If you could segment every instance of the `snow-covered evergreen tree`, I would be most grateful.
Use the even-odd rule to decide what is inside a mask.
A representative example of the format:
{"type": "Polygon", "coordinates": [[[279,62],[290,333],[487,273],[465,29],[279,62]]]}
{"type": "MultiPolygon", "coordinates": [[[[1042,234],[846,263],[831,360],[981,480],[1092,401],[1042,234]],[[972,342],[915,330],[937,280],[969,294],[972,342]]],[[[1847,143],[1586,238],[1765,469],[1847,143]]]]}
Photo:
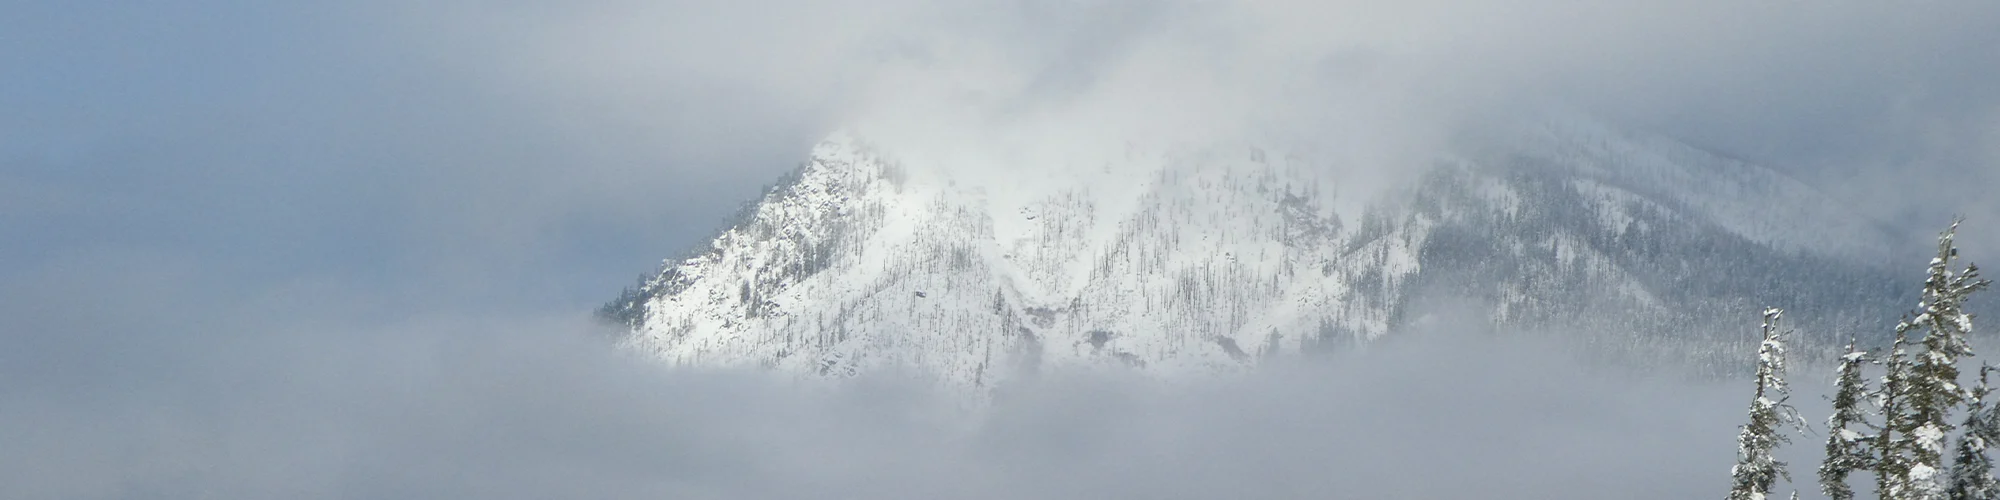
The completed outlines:
{"type": "Polygon", "coordinates": [[[1755,380],[1757,385],[1749,410],[1750,421],[1742,427],[1739,436],[1738,462],[1732,469],[1733,485],[1727,498],[1731,500],[1762,500],[1768,496],[1775,481],[1780,478],[1791,480],[1785,463],[1775,459],[1772,453],[1779,444],[1789,443],[1789,437],[1782,433],[1785,425],[1799,425],[1797,413],[1786,401],[1789,396],[1789,388],[1784,379],[1785,357],[1784,333],[1778,324],[1783,312],[1777,309],[1767,309],[1764,314],[1755,380]]]}
{"type": "Polygon", "coordinates": [[[2000,429],[1995,426],[1995,411],[1987,406],[1986,400],[1992,392],[1988,384],[1991,366],[1982,366],[1978,384],[1970,391],[1965,418],[1961,424],[1962,434],[1958,441],[1953,460],[1947,498],[1954,500],[2000,500],[2000,481],[1996,481],[1992,471],[1993,464],[1985,451],[2000,440],[2000,429]]]}
{"type": "Polygon", "coordinates": [[[1852,500],[1853,491],[1846,481],[1852,471],[1872,469],[1867,436],[1854,429],[1871,427],[1860,404],[1868,389],[1861,371],[1869,361],[1866,353],[1857,349],[1853,340],[1849,341],[1836,369],[1836,391],[1832,398],[1833,413],[1827,421],[1828,435],[1825,448],[1825,459],[1818,470],[1821,492],[1833,500],[1852,500]]]}
{"type": "Polygon", "coordinates": [[[1967,393],[1958,383],[1957,359],[1973,355],[1967,340],[1971,327],[1971,318],[1962,308],[1965,298],[1989,284],[1979,278],[1977,266],[1969,266],[1962,271],[1953,271],[1951,266],[1958,253],[1952,241],[1959,223],[1955,222],[1939,238],[1938,255],[1930,263],[1923,289],[1923,298],[1913,318],[1898,326],[1899,330],[1915,328],[1925,332],[1922,340],[1923,352],[1914,358],[1908,381],[1907,409],[1910,418],[1904,422],[1913,441],[1909,474],[1912,498],[1923,499],[1942,498],[1946,486],[1945,439],[1955,426],[1949,421],[1950,413],[1967,400],[1967,393]]]}
{"type": "Polygon", "coordinates": [[[1878,498],[1885,500],[1909,499],[1911,462],[1909,449],[1914,446],[1908,436],[1909,418],[1905,410],[1910,366],[1907,352],[1909,327],[1905,324],[1898,327],[1894,338],[1882,360],[1884,373],[1871,398],[1882,420],[1876,435],[1872,437],[1873,469],[1876,473],[1878,498]]]}
{"type": "Polygon", "coordinates": [[[1945,498],[1948,485],[1944,455],[1946,435],[1954,428],[1947,419],[1969,396],[1957,382],[1957,359],[1972,355],[1966,339],[1971,329],[1971,317],[1961,308],[1966,297],[1988,286],[1988,282],[1979,278],[1976,265],[1955,272],[1950,268],[1958,253],[1953,241],[1958,222],[1954,222],[1939,238],[1938,255],[1930,262],[1918,310],[1897,324],[1895,338],[1883,363],[1885,372],[1880,385],[1872,395],[1884,420],[1873,442],[1879,497],[1888,500],[1927,500],[1945,498]],[[1913,357],[1908,352],[1913,332],[1920,332],[1922,350],[1913,357]]]}

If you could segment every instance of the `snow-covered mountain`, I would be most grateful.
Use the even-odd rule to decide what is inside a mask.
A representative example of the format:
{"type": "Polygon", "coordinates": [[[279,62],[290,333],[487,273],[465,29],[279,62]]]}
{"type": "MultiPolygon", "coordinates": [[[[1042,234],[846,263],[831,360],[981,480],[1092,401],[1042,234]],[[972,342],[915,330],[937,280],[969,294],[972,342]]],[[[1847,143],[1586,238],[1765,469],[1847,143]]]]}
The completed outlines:
{"type": "Polygon", "coordinates": [[[1510,331],[1559,332],[1597,350],[1639,359],[1731,364],[1765,305],[1788,307],[1813,339],[1873,333],[1900,302],[1898,282],[1878,264],[1888,252],[1883,231],[1812,188],[1768,169],[1723,158],[1665,138],[1624,132],[1583,120],[1550,120],[1456,146],[1389,190],[1358,199],[1342,187],[1353,183],[1328,161],[1262,144],[1129,145],[1119,154],[1013,163],[1003,155],[966,169],[964,160],[838,133],[813,148],[810,160],[747,209],[738,222],[689,257],[674,260],[600,313],[631,328],[627,345],[672,363],[767,367],[805,375],[844,376],[879,370],[909,370],[955,386],[992,386],[1051,367],[1130,366],[1156,373],[1233,370],[1282,353],[1363,346],[1424,325],[1438,310],[1468,311],[1510,331]]]}

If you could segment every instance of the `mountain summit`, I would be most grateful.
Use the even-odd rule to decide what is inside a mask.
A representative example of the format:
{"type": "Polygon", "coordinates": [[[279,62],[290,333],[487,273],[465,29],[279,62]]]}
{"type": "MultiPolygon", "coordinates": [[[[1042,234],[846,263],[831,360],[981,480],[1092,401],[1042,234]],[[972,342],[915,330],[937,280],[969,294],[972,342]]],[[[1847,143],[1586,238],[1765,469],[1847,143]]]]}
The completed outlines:
{"type": "Polygon", "coordinates": [[[1155,373],[1230,371],[1279,354],[1361,347],[1439,320],[1440,311],[1459,311],[1508,331],[1553,332],[1608,354],[1732,366],[1745,326],[1766,304],[1788,307],[1807,332],[1829,338],[1869,330],[1898,299],[1893,276],[1876,265],[1888,251],[1882,231],[1809,186],[1762,167],[1721,157],[1672,140],[1574,120],[1542,122],[1441,154],[1392,188],[1359,197],[1341,189],[1357,180],[1308,155],[1252,144],[1192,147],[1140,147],[1075,160],[987,158],[976,169],[838,133],[814,147],[809,159],[691,257],[673,260],[599,313],[631,329],[626,345],[678,365],[759,366],[810,376],[847,376],[885,370],[916,372],[953,386],[989,387],[1051,367],[1128,366],[1155,373]]]}

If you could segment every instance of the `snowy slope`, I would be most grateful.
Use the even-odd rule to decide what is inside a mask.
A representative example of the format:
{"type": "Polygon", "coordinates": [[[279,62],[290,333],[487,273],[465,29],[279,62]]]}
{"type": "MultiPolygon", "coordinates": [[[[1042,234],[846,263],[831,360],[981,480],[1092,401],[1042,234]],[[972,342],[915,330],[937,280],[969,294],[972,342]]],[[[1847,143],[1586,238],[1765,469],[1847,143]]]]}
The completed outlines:
{"type": "Polygon", "coordinates": [[[991,386],[1051,367],[1134,367],[1159,374],[1234,370],[1275,354],[1364,345],[1420,320],[1434,301],[1473,301],[1495,324],[1588,331],[1589,341],[1627,350],[1671,350],[1691,358],[1727,353],[1716,338],[1769,303],[1825,313],[1816,330],[1844,329],[1870,314],[1851,305],[1885,302],[1895,288],[1867,262],[1886,247],[1872,228],[1809,187],[1762,168],[1713,156],[1666,139],[1614,132],[1588,121],[1568,120],[1521,128],[1492,143],[1443,154],[1416,181],[1362,205],[1361,213],[1336,213],[1331,196],[1343,183],[1323,162],[1256,144],[1131,146],[1111,157],[966,158],[922,153],[837,133],[814,148],[809,161],[694,257],[667,262],[657,277],[604,310],[633,328],[627,345],[675,364],[762,366],[809,376],[847,376],[870,371],[908,370],[956,387],[991,386]]]}

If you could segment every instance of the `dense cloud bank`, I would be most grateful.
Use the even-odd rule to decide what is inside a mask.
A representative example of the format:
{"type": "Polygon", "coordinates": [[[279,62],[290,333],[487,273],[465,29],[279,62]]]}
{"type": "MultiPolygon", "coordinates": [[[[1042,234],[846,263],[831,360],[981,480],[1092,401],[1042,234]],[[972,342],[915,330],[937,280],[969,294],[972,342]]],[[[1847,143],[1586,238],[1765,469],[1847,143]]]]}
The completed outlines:
{"type": "MultiPolygon", "coordinates": [[[[0,495],[12,498],[551,498],[1586,498],[1682,498],[1715,494],[1722,489],[1743,388],[1589,370],[1532,343],[1468,336],[1407,341],[1366,353],[1299,360],[1221,379],[1160,381],[1118,373],[1058,373],[1008,388],[982,408],[893,378],[858,380],[837,387],[786,382],[755,373],[672,371],[620,354],[564,321],[498,318],[482,320],[425,320],[370,329],[276,329],[197,344],[100,345],[89,357],[127,360],[115,371],[11,370],[0,396],[0,495]]],[[[0,342],[11,353],[34,347],[0,342]]]]}

